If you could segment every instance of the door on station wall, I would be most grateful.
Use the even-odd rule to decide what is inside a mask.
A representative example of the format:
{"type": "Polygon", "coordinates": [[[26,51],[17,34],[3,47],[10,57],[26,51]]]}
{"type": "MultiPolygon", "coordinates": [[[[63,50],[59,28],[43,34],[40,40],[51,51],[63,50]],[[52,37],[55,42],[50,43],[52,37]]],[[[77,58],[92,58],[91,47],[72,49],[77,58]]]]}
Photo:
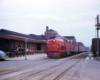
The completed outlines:
{"type": "Polygon", "coordinates": [[[3,50],[4,52],[4,46],[3,43],[4,45],[4,40],[0,39],[0,50],[3,50]]]}
{"type": "Polygon", "coordinates": [[[37,50],[41,50],[41,43],[37,43],[37,50]]]}
{"type": "Polygon", "coordinates": [[[9,40],[0,39],[0,50],[7,52],[9,49],[9,40]]]}

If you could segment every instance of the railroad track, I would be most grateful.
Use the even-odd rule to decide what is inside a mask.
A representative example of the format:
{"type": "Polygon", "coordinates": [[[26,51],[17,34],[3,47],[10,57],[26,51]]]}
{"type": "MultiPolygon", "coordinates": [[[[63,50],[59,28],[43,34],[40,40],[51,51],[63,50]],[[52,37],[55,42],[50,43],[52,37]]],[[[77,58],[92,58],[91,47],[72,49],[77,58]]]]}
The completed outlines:
{"type": "MultiPolygon", "coordinates": [[[[38,80],[42,79],[40,80],[48,80],[50,79],[46,79],[49,77],[46,77],[57,72],[59,72],[59,70],[62,68],[60,67],[66,66],[66,64],[70,63],[72,60],[74,62],[72,66],[72,63],[70,68],[70,65],[69,68],[62,70],[64,72],[60,72],[62,74],[56,75],[56,77],[52,79],[49,80],[57,80],[61,79],[59,78],[61,77],[72,67],[80,60],[77,59],[74,63],[75,58],[79,58],[82,56],[78,56],[76,57],[72,57],[68,59],[64,59],[60,61],[61,62],[55,65],[49,67],[45,69],[45,68],[38,70],[38,71],[34,69],[35,70],[25,72],[19,75],[10,77],[11,78],[4,79],[7,80],[38,80]],[[39,76],[37,75],[41,75],[41,77],[39,78],[41,79],[36,79],[38,78],[33,76],[39,76]],[[42,76],[43,73],[45,75],[42,76]],[[47,74],[44,73],[47,72],[47,74]]],[[[35,66],[31,65],[29,65],[24,68],[23,69],[23,70],[28,68],[35,67],[36,67],[36,64],[35,66]]],[[[47,63],[44,63],[44,64],[42,62],[41,64],[37,64],[37,65],[38,66],[42,64],[44,65],[45,64],[47,63]]],[[[12,71],[9,73],[13,72],[16,72],[16,70],[12,71]]],[[[20,68],[19,70],[18,68],[18,72],[20,69],[22,70],[22,68],[20,68]]],[[[57,63],[57,61],[55,62],[57,63]]]]}
{"type": "MultiPolygon", "coordinates": [[[[47,59],[43,60],[40,64],[40,62],[34,63],[31,64],[18,67],[14,67],[9,69],[9,68],[5,70],[2,70],[1,68],[0,72],[0,76],[3,75],[7,74],[18,71],[26,69],[31,67],[35,67],[42,64],[45,64],[51,61],[50,59],[48,60],[47,59]]],[[[17,65],[21,65],[22,63],[21,64],[17,64],[17,65]]]]}
{"type": "MultiPolygon", "coordinates": [[[[61,70],[61,66],[58,66],[59,68],[58,69],[57,68],[55,69],[53,68],[53,69],[49,69],[49,73],[47,72],[47,73],[43,73],[41,74],[41,73],[40,74],[38,73],[37,76],[36,75],[32,75],[29,77],[20,80],[58,80],[61,79],[61,80],[66,80],[66,79],[63,79],[61,78],[66,72],[69,71],[69,69],[70,69],[74,66],[80,61],[80,59],[75,61],[74,63],[69,66],[68,66],[68,68],[65,70],[65,69],[61,70]],[[59,71],[60,69],[61,71],[59,71]],[[61,71],[63,71],[62,73],[61,71]],[[43,76],[42,74],[44,74],[43,76]],[[54,74],[56,75],[54,76],[54,74]],[[41,75],[40,77],[39,75],[41,75]],[[56,78],[55,76],[57,76],[56,78]],[[61,72],[61,73],[60,72],[61,72]],[[59,74],[60,73],[60,74],[59,74]],[[51,76],[50,76],[51,75],[51,76]],[[37,76],[38,76],[38,77],[37,76]]],[[[67,80],[71,80],[67,78],[67,80]]],[[[70,63],[71,60],[69,62],[70,63]]],[[[68,61],[67,64],[68,64],[68,61]]],[[[64,65],[61,65],[64,66],[64,65]]],[[[74,72],[75,73],[75,71],[74,72]]],[[[82,63],[81,63],[82,64],[82,63]]],[[[78,69],[78,68],[77,68],[78,69]]]]}
{"type": "MultiPolygon", "coordinates": [[[[67,72],[68,71],[76,65],[76,63],[80,60],[77,61],[69,66],[68,66],[66,70],[65,68],[63,69],[62,70],[60,65],[59,68],[53,69],[49,69],[49,71],[47,72],[43,72],[41,73],[43,74],[39,73],[38,74],[29,76],[23,79],[19,79],[22,80],[67,80],[65,79],[69,80],[70,80],[70,79],[72,75],[70,77],[69,74],[66,76],[64,76],[67,72]],[[64,77],[64,78],[63,79],[63,77],[64,77]]],[[[73,74],[77,71],[72,72],[74,73],[70,73],[73,74]]],[[[62,66],[64,66],[63,64],[62,66]]]]}
{"type": "MultiPolygon", "coordinates": [[[[52,69],[59,67],[61,65],[64,66],[62,65],[66,63],[64,62],[69,62],[70,63],[70,59],[66,61],[63,61],[60,63],[45,69],[45,68],[41,70],[39,70],[35,72],[36,71],[30,71],[28,74],[27,72],[19,75],[20,76],[17,76],[12,78],[6,79],[9,80],[29,80],[30,77],[34,77],[34,76],[43,74],[44,72],[48,72],[48,70],[51,70],[52,70],[53,71],[50,73],[56,72],[57,68],[56,70],[53,70],[52,69]]],[[[73,62],[74,60],[73,58],[73,60],[71,59],[73,62]]],[[[45,76],[47,76],[46,74],[45,76]]],[[[60,69],[61,68],[59,68],[59,69],[60,69]]],[[[35,80],[35,79],[34,78],[34,80],[35,80]]]]}
{"type": "MultiPolygon", "coordinates": [[[[10,60],[5,61],[8,62],[8,63],[7,63],[9,67],[6,67],[4,68],[4,66],[0,66],[0,72],[2,72],[2,71],[7,71],[8,70],[16,69],[16,68],[25,67],[26,65],[28,66],[28,65],[32,65],[35,62],[35,63],[38,63],[39,60],[35,60],[33,61],[34,62],[29,64],[30,61],[32,61],[32,60],[28,60],[27,64],[25,60],[22,60],[21,62],[20,61],[17,61],[17,62],[13,61],[10,62],[10,60]],[[10,62],[10,64],[13,63],[13,65],[12,66],[11,65],[9,66],[9,62],[10,62]],[[21,64],[25,64],[22,66],[21,64]],[[15,64],[15,66],[13,66],[15,64]],[[36,61],[36,62],[35,61],[36,61]],[[15,63],[14,63],[15,62],[15,63]],[[11,66],[11,67],[10,67],[11,66]],[[13,67],[12,66],[13,66],[13,67]]],[[[43,59],[39,61],[47,61],[47,59],[43,59]]],[[[2,65],[2,64],[1,64],[2,65]]]]}
{"type": "Polygon", "coordinates": [[[81,61],[79,60],[76,62],[64,71],[55,78],[52,80],[71,80],[71,79],[75,73],[76,73],[78,69],[82,64],[84,61],[84,60],[81,61]],[[80,62],[82,63],[75,69],[74,67],[78,65],[77,64],[80,62]]]}
{"type": "MultiPolygon", "coordinates": [[[[40,63],[40,62],[36,62],[34,63],[34,62],[31,64],[28,63],[28,65],[25,65],[23,66],[21,64],[23,64],[23,63],[17,63],[16,65],[19,65],[19,66],[16,67],[15,65],[14,67],[5,67],[5,69],[4,69],[4,66],[3,69],[0,67],[0,75],[8,74],[12,72],[20,71],[20,70],[26,69],[26,68],[35,67],[42,64],[45,64],[53,60],[53,59],[42,59],[42,62],[40,63]],[[20,65],[21,65],[21,66],[20,65]]],[[[73,56],[71,58],[73,58],[73,56]]],[[[57,59],[55,61],[57,61],[57,59]]],[[[38,60],[39,61],[39,60],[38,60]]]]}

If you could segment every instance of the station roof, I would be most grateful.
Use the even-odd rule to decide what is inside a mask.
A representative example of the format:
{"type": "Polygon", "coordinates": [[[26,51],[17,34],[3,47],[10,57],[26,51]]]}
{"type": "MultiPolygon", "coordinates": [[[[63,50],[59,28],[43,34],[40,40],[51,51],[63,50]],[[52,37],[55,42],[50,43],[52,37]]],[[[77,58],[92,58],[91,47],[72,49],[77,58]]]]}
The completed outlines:
{"type": "Polygon", "coordinates": [[[45,35],[39,35],[31,34],[27,35],[25,34],[12,31],[4,29],[0,29],[0,34],[7,34],[19,36],[23,37],[30,38],[38,40],[45,40],[47,39],[43,36],[45,35]]]}
{"type": "Polygon", "coordinates": [[[43,36],[45,35],[40,35],[31,34],[27,35],[37,40],[45,40],[47,39],[43,36]]]}

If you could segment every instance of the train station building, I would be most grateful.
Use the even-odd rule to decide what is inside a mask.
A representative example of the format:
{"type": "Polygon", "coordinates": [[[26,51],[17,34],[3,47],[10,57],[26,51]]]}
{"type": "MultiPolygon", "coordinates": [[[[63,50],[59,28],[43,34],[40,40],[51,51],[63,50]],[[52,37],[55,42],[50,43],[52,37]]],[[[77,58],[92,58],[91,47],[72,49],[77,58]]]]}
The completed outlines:
{"type": "Polygon", "coordinates": [[[55,35],[59,35],[57,34],[59,33],[54,30],[48,28],[50,27],[46,26],[46,32],[45,30],[44,35],[40,35],[30,34],[28,35],[12,31],[4,29],[0,29],[0,50],[2,50],[7,54],[9,55],[7,56],[13,57],[17,55],[18,56],[22,55],[23,54],[24,56],[25,50],[25,41],[27,38],[27,54],[35,54],[42,53],[46,53],[46,42],[48,38],[54,35],[57,36],[55,35]],[[12,55],[13,54],[15,55],[12,55]]]}

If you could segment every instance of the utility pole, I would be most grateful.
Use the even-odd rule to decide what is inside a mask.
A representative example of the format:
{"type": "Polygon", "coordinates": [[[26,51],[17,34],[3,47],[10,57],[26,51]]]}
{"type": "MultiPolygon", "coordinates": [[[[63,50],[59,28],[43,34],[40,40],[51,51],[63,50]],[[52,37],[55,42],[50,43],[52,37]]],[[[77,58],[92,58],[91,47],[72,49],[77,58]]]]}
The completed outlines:
{"type": "Polygon", "coordinates": [[[99,20],[99,16],[98,14],[96,18],[97,20],[97,25],[96,23],[97,29],[96,27],[97,33],[97,55],[99,58],[99,33],[100,25],[99,20]]]}
{"type": "Polygon", "coordinates": [[[25,42],[25,60],[27,60],[27,45],[28,39],[26,37],[25,42]]]}

